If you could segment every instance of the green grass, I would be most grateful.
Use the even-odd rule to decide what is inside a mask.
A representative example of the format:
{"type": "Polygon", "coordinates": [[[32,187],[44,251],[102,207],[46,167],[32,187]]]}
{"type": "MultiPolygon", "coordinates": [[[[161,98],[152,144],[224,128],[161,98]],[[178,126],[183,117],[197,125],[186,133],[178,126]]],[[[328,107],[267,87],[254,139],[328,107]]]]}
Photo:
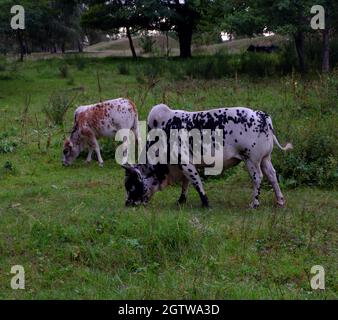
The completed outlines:
{"type": "MultiPolygon", "coordinates": [[[[147,84],[136,80],[134,72],[140,64],[148,65],[146,61],[133,62],[127,59],[85,59],[85,68],[77,68],[76,62],[65,61],[70,64],[68,78],[61,78],[59,67],[63,60],[26,62],[17,66],[17,72],[10,73],[10,80],[0,80],[0,138],[12,147],[0,153],[0,299],[185,299],[337,299],[337,190],[330,185],[325,188],[301,183],[295,189],[286,175],[281,182],[288,206],[283,210],[275,208],[273,192],[266,183],[262,192],[261,208],[255,211],[248,209],[251,195],[251,184],[248,175],[242,166],[236,168],[223,178],[207,179],[205,188],[210,199],[211,210],[201,210],[198,196],[192,188],[189,193],[187,205],[180,207],[175,204],[180,192],[179,186],[169,188],[155,195],[147,207],[125,208],[124,172],[107,153],[105,167],[100,169],[96,163],[87,166],[81,158],[70,168],[61,167],[62,142],[72,124],[72,109],[68,113],[63,127],[48,127],[43,109],[53,91],[68,90],[78,94],[76,105],[87,104],[100,100],[122,96],[132,98],[139,108],[140,119],[145,120],[152,105],[165,102],[176,108],[200,110],[216,106],[246,105],[269,112],[272,116],[275,128],[281,141],[291,140],[296,145],[295,154],[301,154],[298,145],[307,141],[311,127],[333,138],[337,121],[337,113],[319,108],[320,95],[312,96],[309,103],[303,101],[303,91],[294,92],[293,81],[312,90],[321,81],[315,78],[303,80],[290,77],[278,78],[262,78],[232,77],[215,80],[174,80],[167,73],[161,74],[159,84],[148,91],[147,84]],[[311,266],[321,264],[326,270],[326,290],[314,291],[310,288],[311,266]],[[26,272],[26,290],[13,291],[10,287],[12,265],[23,265],[26,272]],[[118,65],[122,63],[130,64],[132,70],[129,75],[118,75],[118,65]],[[31,95],[28,113],[23,113],[26,95],[31,95]],[[97,89],[97,71],[103,89],[100,95],[97,89]]],[[[286,156],[275,149],[274,160],[279,166],[288,164],[286,156]]],[[[178,61],[168,61],[170,67],[174,68],[178,61]]]]}

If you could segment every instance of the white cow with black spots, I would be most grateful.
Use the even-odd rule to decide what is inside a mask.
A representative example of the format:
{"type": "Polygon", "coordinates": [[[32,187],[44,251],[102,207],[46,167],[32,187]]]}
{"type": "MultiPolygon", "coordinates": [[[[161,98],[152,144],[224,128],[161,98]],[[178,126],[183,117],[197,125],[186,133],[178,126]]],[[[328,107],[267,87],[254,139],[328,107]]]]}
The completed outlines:
{"type": "MultiPolygon", "coordinates": [[[[149,129],[163,129],[168,134],[171,129],[201,130],[206,129],[221,129],[223,133],[223,168],[225,169],[236,165],[242,161],[244,161],[253,181],[253,200],[250,207],[257,208],[259,204],[259,198],[262,179],[264,174],[272,185],[277,199],[277,203],[281,208],[286,204],[277,179],[275,170],[271,162],[271,155],[274,144],[284,151],[294,148],[290,142],[283,148],[279,143],[275,134],[270,116],[262,111],[255,111],[248,108],[237,107],[233,108],[222,108],[199,112],[189,112],[181,110],[172,110],[167,105],[161,104],[152,108],[147,120],[149,129]]],[[[187,191],[190,183],[194,186],[200,196],[203,206],[207,207],[209,203],[197,169],[206,165],[204,164],[196,165],[192,163],[171,165],[159,164],[155,165],[145,164],[129,165],[125,166],[126,172],[125,185],[127,192],[126,205],[146,204],[154,193],[175,182],[182,184],[182,192],[179,202],[185,203],[187,191]]]]}

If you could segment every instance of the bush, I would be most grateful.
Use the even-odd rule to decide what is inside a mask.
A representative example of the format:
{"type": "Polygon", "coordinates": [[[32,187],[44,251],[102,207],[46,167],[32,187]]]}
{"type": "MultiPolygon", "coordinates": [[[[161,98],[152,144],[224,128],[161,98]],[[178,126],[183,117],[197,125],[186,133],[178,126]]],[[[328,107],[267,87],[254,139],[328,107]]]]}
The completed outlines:
{"type": "Polygon", "coordinates": [[[9,175],[13,175],[17,174],[17,171],[15,167],[12,162],[8,161],[7,160],[1,168],[0,166],[0,177],[2,180],[5,176],[9,175]]]}
{"type": "Polygon", "coordinates": [[[325,113],[338,110],[337,109],[338,103],[338,69],[336,69],[332,74],[328,75],[322,80],[321,87],[318,91],[319,97],[320,108],[322,113],[325,113]]]}
{"type": "Polygon", "coordinates": [[[158,81],[160,77],[164,74],[164,64],[160,63],[154,63],[152,64],[146,64],[137,66],[136,71],[136,79],[138,83],[143,84],[155,85],[158,81]]]}
{"type": "Polygon", "coordinates": [[[230,76],[232,77],[236,72],[254,77],[258,77],[273,76],[277,74],[284,74],[292,71],[292,59],[287,61],[287,55],[279,53],[268,54],[247,52],[240,54],[230,54],[221,51],[212,56],[203,57],[202,56],[180,62],[171,63],[169,67],[171,76],[176,79],[183,79],[187,77],[198,79],[205,79],[207,80],[224,78],[230,76]]]}
{"type": "Polygon", "coordinates": [[[68,65],[75,66],[78,70],[82,70],[85,69],[86,66],[89,60],[89,59],[80,54],[70,54],[72,55],[67,55],[64,59],[66,65],[68,65]]]}
{"type": "Polygon", "coordinates": [[[0,58],[0,72],[2,72],[6,71],[6,63],[5,59],[0,58]]]}
{"type": "Polygon", "coordinates": [[[72,107],[76,96],[71,97],[68,91],[60,91],[60,92],[52,94],[50,97],[48,105],[44,106],[43,110],[47,117],[53,124],[58,125],[63,125],[64,119],[68,109],[72,107]]]}
{"type": "Polygon", "coordinates": [[[61,77],[64,78],[68,78],[70,74],[69,72],[69,68],[67,64],[61,64],[63,65],[59,66],[59,72],[61,77]]]}
{"type": "Polygon", "coordinates": [[[154,46],[156,43],[156,42],[152,37],[147,34],[140,39],[140,46],[142,50],[143,53],[153,53],[154,51],[154,46]]]}
{"type": "Polygon", "coordinates": [[[187,61],[181,66],[183,73],[181,72],[185,76],[197,79],[219,79],[231,75],[235,72],[234,63],[233,65],[231,56],[223,52],[219,52],[213,56],[207,57],[200,57],[192,59],[187,61]]]}
{"type": "Polygon", "coordinates": [[[11,140],[7,138],[5,138],[0,140],[0,154],[5,154],[14,152],[17,146],[17,144],[16,142],[11,140]]]}
{"type": "Polygon", "coordinates": [[[130,73],[130,69],[129,65],[125,63],[122,63],[118,65],[117,68],[118,74],[123,75],[129,75],[130,73]]]}
{"type": "Polygon", "coordinates": [[[273,54],[245,52],[240,57],[240,61],[239,72],[247,74],[251,76],[257,76],[261,77],[266,76],[273,76],[278,72],[280,68],[279,59],[279,55],[274,53],[273,54]]]}
{"type": "Polygon", "coordinates": [[[299,128],[290,133],[293,138],[295,149],[274,160],[275,166],[280,178],[281,182],[287,185],[296,187],[302,185],[329,187],[336,185],[338,181],[338,169],[337,152],[338,146],[335,138],[333,134],[334,130],[334,124],[323,120],[319,123],[304,126],[298,124],[299,128]]]}

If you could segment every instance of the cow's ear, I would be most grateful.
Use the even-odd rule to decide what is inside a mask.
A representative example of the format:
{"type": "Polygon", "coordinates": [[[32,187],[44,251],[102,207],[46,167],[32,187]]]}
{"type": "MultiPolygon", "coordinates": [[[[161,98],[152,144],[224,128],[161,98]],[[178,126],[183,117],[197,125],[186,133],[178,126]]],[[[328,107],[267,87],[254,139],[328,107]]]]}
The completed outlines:
{"type": "Polygon", "coordinates": [[[126,170],[129,174],[135,175],[140,182],[142,181],[142,175],[140,171],[136,167],[129,164],[125,164],[121,166],[126,170]]]}
{"type": "Polygon", "coordinates": [[[66,147],[73,148],[73,144],[71,140],[70,139],[66,139],[64,145],[66,147]]]}

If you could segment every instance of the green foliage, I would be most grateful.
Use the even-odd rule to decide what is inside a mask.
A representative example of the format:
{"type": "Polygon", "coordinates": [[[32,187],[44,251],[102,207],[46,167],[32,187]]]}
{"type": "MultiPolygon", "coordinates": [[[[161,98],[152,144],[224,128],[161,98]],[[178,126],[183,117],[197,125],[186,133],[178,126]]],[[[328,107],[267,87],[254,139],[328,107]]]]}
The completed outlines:
{"type": "Polygon", "coordinates": [[[49,101],[49,103],[43,107],[43,111],[46,115],[49,120],[50,121],[55,125],[63,125],[66,114],[69,109],[73,107],[74,99],[75,101],[75,96],[73,95],[68,91],[57,91],[59,92],[55,92],[50,96],[49,101]]]}
{"type": "Polygon", "coordinates": [[[68,65],[74,66],[78,69],[77,70],[81,71],[85,69],[87,64],[88,64],[88,59],[83,56],[84,55],[78,54],[71,54],[73,55],[66,56],[65,61],[68,65]]]}
{"type": "Polygon", "coordinates": [[[11,153],[15,151],[17,146],[17,142],[14,141],[8,138],[2,138],[0,141],[0,154],[4,154],[11,153]]]}
{"type": "Polygon", "coordinates": [[[129,75],[130,73],[130,66],[126,63],[121,63],[117,65],[117,68],[118,74],[123,75],[129,75]]]}
{"type": "Polygon", "coordinates": [[[61,77],[64,78],[68,78],[70,74],[69,71],[69,66],[65,63],[63,64],[59,67],[59,72],[61,77]]]}
{"type": "Polygon", "coordinates": [[[0,168],[0,179],[3,179],[9,176],[13,176],[17,174],[17,170],[14,165],[11,161],[6,161],[0,168]]]}
{"type": "Polygon", "coordinates": [[[297,131],[297,135],[290,132],[293,136],[294,143],[296,147],[293,151],[279,158],[275,163],[276,169],[280,176],[280,180],[286,185],[294,187],[301,185],[328,187],[334,187],[338,182],[337,142],[332,133],[332,128],[326,128],[322,122],[310,127],[310,129],[304,127],[302,132],[297,131]]]}
{"type": "Polygon", "coordinates": [[[154,51],[154,45],[156,44],[156,40],[155,40],[150,36],[147,34],[145,34],[140,40],[140,46],[144,54],[145,53],[153,53],[154,51]]]}
{"type": "MultiPolygon", "coordinates": [[[[248,77],[240,73],[219,79],[185,79],[185,65],[191,60],[171,59],[86,59],[87,68],[81,70],[71,69],[73,77],[83,93],[78,99],[77,106],[98,101],[97,81],[94,70],[101,72],[102,100],[122,96],[131,98],[139,109],[140,120],[145,120],[151,107],[162,101],[178,109],[201,110],[219,106],[248,106],[271,113],[278,140],[283,144],[288,140],[294,144],[295,150],[284,153],[276,148],[273,152],[273,163],[279,175],[287,206],[282,212],[274,206],[272,187],[266,184],[261,193],[261,207],[257,211],[247,209],[252,192],[250,179],[243,165],[225,171],[223,177],[205,180],[205,188],[212,206],[210,210],[201,210],[198,193],[191,187],[186,205],[176,206],[181,190],[180,186],[168,187],[154,196],[146,207],[125,208],[124,170],[111,158],[115,146],[109,141],[100,141],[101,147],[107,150],[104,157],[105,165],[102,169],[95,162],[87,166],[81,158],[68,168],[61,166],[62,147],[65,133],[73,126],[73,112],[68,112],[64,118],[64,129],[49,126],[40,110],[53,92],[58,93],[67,87],[66,80],[56,76],[60,62],[56,60],[26,61],[19,68],[20,75],[11,81],[0,81],[0,132],[8,132],[0,139],[16,141],[21,131],[22,118],[18,113],[27,94],[31,94],[32,99],[26,121],[27,139],[12,153],[0,154],[0,235],[1,266],[6,271],[19,262],[23,265],[30,280],[25,290],[12,290],[9,285],[11,276],[8,272],[0,272],[0,298],[7,299],[269,299],[335,299],[337,295],[336,281],[337,277],[335,247],[337,211],[337,190],[333,179],[337,161],[336,131],[337,115],[334,101],[321,108],[321,100],[327,93],[334,97],[335,75],[330,73],[330,80],[315,74],[301,78],[295,73],[284,77],[248,77]],[[136,81],[136,68],[159,64],[161,82],[147,95],[143,108],[139,107],[147,88],[136,81]],[[309,281],[311,267],[319,262],[326,268],[326,290],[312,291],[309,281]],[[44,137],[51,130],[51,144],[48,152],[39,152],[36,140],[36,124],[33,114],[37,114],[40,125],[39,133],[44,137]],[[122,62],[130,65],[130,75],[124,76],[113,73],[122,62]],[[170,70],[183,70],[181,81],[173,76],[170,70]]],[[[240,55],[235,55],[233,64],[238,70],[241,65],[240,55]]],[[[192,61],[204,61],[205,56],[192,61]]]]}
{"type": "Polygon", "coordinates": [[[135,70],[135,77],[137,82],[141,84],[147,84],[150,86],[154,86],[159,80],[159,78],[163,75],[164,71],[165,64],[163,63],[159,63],[149,64],[147,63],[142,65],[138,65],[135,70]]]}

